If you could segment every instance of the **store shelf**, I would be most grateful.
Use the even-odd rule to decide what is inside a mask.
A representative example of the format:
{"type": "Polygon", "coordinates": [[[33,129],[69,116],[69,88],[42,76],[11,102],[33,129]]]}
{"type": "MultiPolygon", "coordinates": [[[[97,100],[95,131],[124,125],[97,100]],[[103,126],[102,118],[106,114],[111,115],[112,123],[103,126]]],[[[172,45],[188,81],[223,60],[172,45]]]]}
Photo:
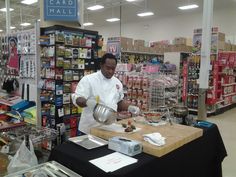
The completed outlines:
{"type": "Polygon", "coordinates": [[[235,95],[236,95],[236,92],[233,93],[222,95],[224,97],[235,95]]]}
{"type": "Polygon", "coordinates": [[[92,47],[86,46],[82,46],[74,45],[64,44],[66,48],[67,47],[79,48],[83,48],[92,49],[92,47]]]}
{"type": "Polygon", "coordinates": [[[219,108],[224,108],[229,106],[233,104],[226,104],[228,105],[223,105],[219,108]]]}
{"type": "Polygon", "coordinates": [[[190,111],[197,112],[198,110],[197,109],[189,108],[187,109],[190,111]]]}
{"type": "Polygon", "coordinates": [[[221,101],[217,101],[216,104],[218,104],[224,102],[224,100],[219,100],[221,101]]]}
{"type": "MultiPolygon", "coordinates": [[[[199,111],[197,109],[189,108],[188,109],[190,111],[195,112],[199,111]]],[[[215,112],[216,111],[207,111],[207,114],[211,114],[215,112]]]]}
{"type": "Polygon", "coordinates": [[[232,83],[228,84],[222,84],[222,86],[229,86],[236,85],[236,83],[232,83]]]}
{"type": "Polygon", "coordinates": [[[187,94],[190,96],[198,96],[198,94],[194,93],[196,94],[190,93],[187,94]]]}
{"type": "Polygon", "coordinates": [[[138,54],[152,55],[158,55],[163,56],[163,54],[157,53],[144,52],[134,51],[121,51],[121,53],[125,53],[138,54]]]}

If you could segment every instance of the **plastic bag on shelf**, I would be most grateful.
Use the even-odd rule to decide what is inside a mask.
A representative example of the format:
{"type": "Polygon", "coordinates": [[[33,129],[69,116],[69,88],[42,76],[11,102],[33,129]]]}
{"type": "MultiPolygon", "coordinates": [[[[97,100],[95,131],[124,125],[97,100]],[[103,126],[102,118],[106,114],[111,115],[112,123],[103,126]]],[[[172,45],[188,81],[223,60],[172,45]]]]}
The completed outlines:
{"type": "Polygon", "coordinates": [[[38,161],[36,156],[34,152],[34,148],[31,140],[29,138],[29,150],[26,145],[26,141],[24,140],[20,146],[20,147],[17,151],[13,158],[11,160],[7,168],[9,174],[10,173],[16,172],[18,171],[29,168],[33,166],[38,165],[38,161]]]}

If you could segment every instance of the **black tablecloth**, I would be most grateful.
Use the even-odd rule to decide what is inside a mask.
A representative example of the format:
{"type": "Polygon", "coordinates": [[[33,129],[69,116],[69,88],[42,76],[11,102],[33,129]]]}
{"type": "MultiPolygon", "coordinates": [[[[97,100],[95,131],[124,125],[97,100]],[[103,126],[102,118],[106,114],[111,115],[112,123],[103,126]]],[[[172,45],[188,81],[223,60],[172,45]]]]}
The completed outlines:
{"type": "Polygon", "coordinates": [[[115,151],[108,150],[107,146],[100,147],[92,150],[88,150],[70,142],[67,142],[53,149],[48,160],[54,160],[60,163],[81,175],[84,177],[222,177],[222,169],[221,164],[227,153],[217,126],[214,125],[209,128],[204,128],[203,136],[183,146],[160,158],[144,153],[139,154],[133,157],[139,160],[137,163],[125,167],[111,173],[106,173],[89,162],[91,160],[111,153],[115,151]]]}

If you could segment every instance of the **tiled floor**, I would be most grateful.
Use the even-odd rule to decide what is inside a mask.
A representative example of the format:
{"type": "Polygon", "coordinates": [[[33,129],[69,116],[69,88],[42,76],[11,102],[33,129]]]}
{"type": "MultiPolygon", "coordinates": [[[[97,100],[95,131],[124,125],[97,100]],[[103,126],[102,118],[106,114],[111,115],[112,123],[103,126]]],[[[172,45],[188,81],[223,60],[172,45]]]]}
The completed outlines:
{"type": "Polygon", "coordinates": [[[236,108],[223,112],[225,113],[221,114],[216,116],[209,117],[207,120],[216,124],[217,124],[218,127],[221,133],[225,146],[226,147],[228,156],[225,158],[222,165],[223,169],[223,177],[236,177],[236,108]]]}

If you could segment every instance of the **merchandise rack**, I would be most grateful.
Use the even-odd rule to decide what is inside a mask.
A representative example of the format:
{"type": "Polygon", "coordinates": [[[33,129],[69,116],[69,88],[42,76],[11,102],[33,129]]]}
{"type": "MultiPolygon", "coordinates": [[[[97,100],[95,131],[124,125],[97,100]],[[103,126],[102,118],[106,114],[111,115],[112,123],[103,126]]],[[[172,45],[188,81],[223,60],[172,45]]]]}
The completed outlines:
{"type": "Polygon", "coordinates": [[[52,27],[42,28],[41,32],[40,44],[41,48],[41,70],[42,68],[41,77],[41,96],[42,118],[42,126],[54,128],[56,129],[56,124],[65,123],[68,131],[70,131],[70,136],[75,136],[77,131],[78,118],[81,112],[78,108],[74,106],[71,99],[71,95],[74,91],[79,81],[84,75],[97,71],[99,66],[98,51],[98,41],[99,37],[98,32],[88,30],[66,27],[57,25],[52,27]]]}
{"type": "MultiPolygon", "coordinates": [[[[216,54],[211,54],[211,61],[212,69],[210,73],[209,82],[209,87],[207,91],[206,98],[207,111],[207,115],[209,115],[221,113],[230,108],[234,107],[236,100],[236,77],[235,73],[236,65],[236,52],[228,51],[221,51],[216,54]]],[[[188,88],[189,93],[188,94],[189,96],[198,97],[198,83],[195,88],[196,92],[192,93],[188,82],[188,88]]],[[[196,114],[197,112],[197,102],[198,100],[196,98],[196,106],[194,107],[188,104],[188,105],[189,109],[190,112],[196,114]]],[[[188,65],[196,68],[196,63],[197,60],[192,60],[188,65]]],[[[197,78],[193,78],[188,76],[190,81],[196,82],[199,76],[197,74],[197,78]]],[[[200,61],[200,55],[193,55],[193,57],[198,57],[200,61]]],[[[190,100],[188,98],[188,103],[189,103],[190,100]]],[[[189,69],[193,71],[195,69],[189,69]]],[[[199,62],[198,66],[201,64],[199,62]]],[[[199,67],[198,68],[199,71],[199,67]]]]}
{"type": "Polygon", "coordinates": [[[18,142],[22,141],[27,135],[30,140],[31,140],[34,145],[37,144],[41,143],[44,141],[51,141],[56,139],[58,135],[59,134],[57,130],[50,128],[44,127],[40,127],[42,128],[37,127],[27,124],[26,124],[23,126],[12,129],[7,130],[9,131],[5,131],[5,132],[0,134],[0,137],[9,136],[14,136],[18,142]]]}

